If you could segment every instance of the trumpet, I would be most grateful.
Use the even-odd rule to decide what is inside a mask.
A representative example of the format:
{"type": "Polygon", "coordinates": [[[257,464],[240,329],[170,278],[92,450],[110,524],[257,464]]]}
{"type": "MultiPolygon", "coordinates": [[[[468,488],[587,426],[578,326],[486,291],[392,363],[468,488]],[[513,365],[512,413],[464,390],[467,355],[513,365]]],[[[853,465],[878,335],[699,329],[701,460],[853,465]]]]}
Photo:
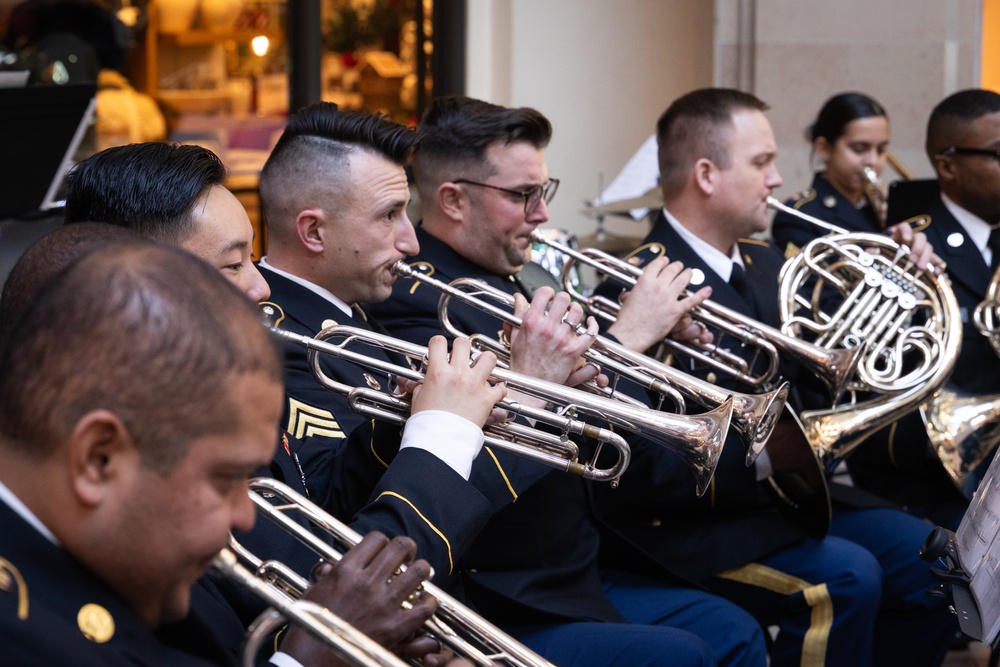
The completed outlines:
{"type": "MultiPolygon", "coordinates": [[[[553,410],[534,408],[515,402],[502,401],[496,405],[511,414],[523,416],[551,426],[561,431],[558,437],[511,422],[486,426],[484,430],[485,442],[557,468],[598,481],[608,481],[615,485],[629,463],[631,452],[627,442],[611,430],[594,426],[576,418],[578,412],[641,434],[679,454],[694,474],[698,496],[706,491],[716,468],[733,411],[733,401],[725,402],[712,412],[688,417],[632,406],[497,367],[489,379],[493,382],[505,382],[509,387],[562,408],[562,415],[553,410]],[[599,445],[588,463],[579,463],[576,444],[567,441],[570,434],[594,438],[599,445]],[[601,470],[596,464],[601,448],[605,443],[618,450],[619,458],[615,465],[601,470]]],[[[423,362],[428,348],[372,331],[344,326],[333,326],[312,338],[279,329],[272,329],[274,335],[308,348],[312,372],[320,383],[329,389],[347,396],[352,409],[369,416],[403,424],[410,408],[409,402],[401,397],[361,387],[352,387],[331,378],[322,370],[320,354],[325,354],[376,370],[419,381],[424,377],[420,371],[349,350],[350,343],[361,343],[423,362]]]]}
{"type": "MultiPolygon", "coordinates": [[[[789,386],[785,381],[776,390],[763,394],[742,394],[729,391],[678,370],[602,336],[598,336],[583,357],[601,367],[608,368],[631,379],[647,389],[659,393],[678,390],[710,411],[690,418],[713,414],[731,402],[733,406],[731,424],[740,435],[747,447],[747,466],[752,463],[765,445],[786,402],[789,386]]],[[[449,321],[448,306],[452,298],[481,310],[515,327],[521,326],[521,320],[513,314],[513,297],[477,280],[465,278],[445,283],[414,269],[404,262],[398,262],[391,268],[395,275],[412,279],[430,285],[442,293],[439,303],[438,314],[445,329],[453,336],[465,336],[449,321]],[[496,306],[478,297],[485,297],[504,306],[496,306]]],[[[579,334],[584,335],[587,331],[581,324],[576,328],[579,334]]]]}
{"type": "MultiPolygon", "coordinates": [[[[324,607],[289,594],[287,588],[274,585],[251,571],[235,553],[242,552],[255,569],[265,564],[244,549],[230,537],[231,548],[221,550],[213,560],[212,566],[215,571],[248,589],[271,607],[253,621],[248,630],[241,664],[245,667],[253,667],[264,642],[269,640],[274,631],[289,622],[302,627],[322,642],[342,660],[353,667],[406,667],[406,663],[334,613],[324,607]]],[[[301,579],[296,573],[285,568],[294,577],[301,579]]]]}
{"type": "Polygon", "coordinates": [[[909,258],[909,250],[883,235],[854,233],[802,213],[768,196],[767,205],[832,232],[810,242],[783,266],[779,279],[782,331],[798,336],[805,332],[815,337],[814,344],[829,348],[866,346],[849,388],[853,399],[846,405],[820,410],[804,411],[801,415],[807,438],[820,457],[830,463],[844,457],[873,432],[918,407],[944,384],[950,374],[961,345],[960,309],[947,275],[917,270],[909,258]],[[844,299],[832,314],[825,312],[819,301],[824,288],[831,288],[844,299]],[[857,393],[878,393],[876,398],[857,403],[857,393]],[[804,291],[812,294],[812,299],[803,296],[804,291]]]}
{"type": "Polygon", "coordinates": [[[885,228],[888,203],[886,195],[880,182],[878,176],[870,166],[864,166],[862,173],[862,185],[865,196],[875,212],[881,227],[885,228]]]}
{"type": "MultiPolygon", "coordinates": [[[[441,643],[479,667],[554,667],[551,664],[429,582],[424,582],[415,595],[430,595],[438,601],[437,613],[424,623],[424,629],[441,643]]],[[[271,478],[256,478],[249,481],[249,495],[260,514],[283,529],[322,559],[331,562],[338,562],[342,557],[340,550],[291,517],[291,513],[296,513],[340,544],[350,548],[362,541],[359,534],[286,485],[271,478]],[[279,502],[274,504],[267,498],[276,498],[279,502]]],[[[262,562],[257,558],[258,584],[272,591],[268,595],[276,598],[297,601],[308,585],[307,581],[282,563],[262,562]]],[[[357,662],[353,665],[397,667],[403,663],[392,654],[390,662],[357,662]]],[[[245,553],[238,543],[231,539],[231,545],[245,553]]],[[[263,637],[273,626],[257,631],[263,637]]]]}
{"type": "MultiPolygon", "coordinates": [[[[862,353],[862,347],[834,350],[821,348],[793,337],[723,306],[707,300],[700,306],[692,309],[691,316],[706,326],[735,337],[742,345],[755,348],[757,352],[751,361],[720,348],[718,339],[711,345],[686,343],[665,338],[663,344],[674,351],[698,357],[700,361],[754,388],[763,389],[771,384],[779,369],[779,351],[805,366],[824,383],[836,402],[843,393],[862,353]],[[764,359],[765,367],[755,375],[750,375],[759,357],[764,359]]],[[[583,263],[629,287],[634,287],[643,270],[598,249],[577,250],[552,240],[536,230],[532,234],[533,242],[548,244],[577,262],[583,263]]],[[[609,322],[614,322],[621,306],[616,302],[601,296],[586,296],[578,291],[568,279],[575,266],[568,261],[563,268],[563,285],[574,298],[586,304],[591,312],[609,322]]]]}

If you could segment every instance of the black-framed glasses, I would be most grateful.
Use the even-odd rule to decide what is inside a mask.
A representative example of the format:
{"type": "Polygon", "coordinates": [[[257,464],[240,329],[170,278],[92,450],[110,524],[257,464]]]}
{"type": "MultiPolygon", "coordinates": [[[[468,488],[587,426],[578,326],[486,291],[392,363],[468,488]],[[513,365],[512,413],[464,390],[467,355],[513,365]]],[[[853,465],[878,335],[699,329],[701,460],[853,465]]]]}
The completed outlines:
{"type": "Polygon", "coordinates": [[[990,149],[966,147],[952,146],[939,153],[940,156],[959,155],[974,155],[992,157],[1000,161],[1000,149],[990,149]]]}
{"type": "Polygon", "coordinates": [[[497,190],[515,196],[524,198],[524,216],[529,216],[535,211],[542,200],[548,205],[553,199],[560,183],[559,179],[549,179],[543,184],[534,186],[526,190],[515,190],[465,179],[457,179],[452,182],[459,184],[468,184],[497,190]]]}

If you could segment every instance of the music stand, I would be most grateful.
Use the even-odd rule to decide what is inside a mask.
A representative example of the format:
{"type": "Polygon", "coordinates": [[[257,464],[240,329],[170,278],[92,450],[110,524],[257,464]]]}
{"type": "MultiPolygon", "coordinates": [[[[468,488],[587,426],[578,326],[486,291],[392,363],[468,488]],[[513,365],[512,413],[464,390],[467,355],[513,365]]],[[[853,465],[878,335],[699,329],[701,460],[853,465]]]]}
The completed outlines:
{"type": "Polygon", "coordinates": [[[0,219],[49,209],[56,206],[55,199],[71,160],[84,136],[95,106],[96,83],[59,86],[39,86],[0,89],[0,136],[4,137],[0,149],[0,219]]]}

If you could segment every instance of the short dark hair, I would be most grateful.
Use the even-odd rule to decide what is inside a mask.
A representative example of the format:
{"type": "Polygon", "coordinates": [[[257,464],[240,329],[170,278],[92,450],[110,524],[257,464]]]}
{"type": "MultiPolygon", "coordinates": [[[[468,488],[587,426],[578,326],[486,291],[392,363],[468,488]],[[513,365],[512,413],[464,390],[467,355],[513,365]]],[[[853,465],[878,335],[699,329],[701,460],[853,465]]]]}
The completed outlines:
{"type": "MultiPolygon", "coordinates": [[[[552,135],[552,124],[542,113],[530,107],[510,108],[467,97],[455,96],[443,96],[434,100],[424,114],[420,127],[422,134],[421,141],[414,155],[413,174],[418,188],[435,189],[441,183],[463,177],[483,181],[494,173],[495,167],[486,160],[487,148],[498,142],[504,145],[520,142],[525,142],[539,149],[547,147],[552,135]]],[[[422,189],[421,196],[427,196],[422,189]]]]}
{"type": "Polygon", "coordinates": [[[58,228],[37,240],[25,251],[12,268],[4,284],[0,300],[0,334],[32,300],[42,286],[88,252],[108,244],[125,240],[142,240],[141,236],[128,229],[103,223],[84,222],[58,228]]]}
{"type": "Polygon", "coordinates": [[[732,115],[740,111],[753,110],[764,112],[769,109],[768,105],[753,95],[735,89],[709,88],[692,91],[675,100],[660,117],[657,124],[657,138],[661,184],[665,193],[675,193],[679,191],[690,168],[698,159],[707,158],[721,169],[728,169],[731,165],[728,142],[733,130],[732,115]]]}
{"type": "Polygon", "coordinates": [[[928,121],[925,148],[929,158],[933,161],[934,157],[955,143],[955,135],[971,122],[983,116],[1000,112],[1000,94],[984,89],[968,89],[954,93],[943,100],[933,109],[928,121]]]}
{"type": "Polygon", "coordinates": [[[227,176],[226,166],[213,152],[201,146],[148,142],[108,148],[81,162],[68,176],[65,219],[68,223],[86,221],[103,222],[133,229],[144,236],[172,245],[180,244],[195,230],[191,213],[197,201],[210,187],[223,184],[227,176]]]}
{"type": "Polygon", "coordinates": [[[235,428],[229,388],[244,375],[261,373],[280,383],[283,371],[276,349],[260,321],[257,309],[213,267],[181,250],[148,242],[111,244],[92,251],[46,284],[0,338],[0,446],[40,459],[52,454],[86,413],[99,409],[109,410],[121,419],[138,446],[145,467],[165,472],[184,457],[193,439],[235,428]]]}
{"type": "Polygon", "coordinates": [[[260,178],[260,193],[263,213],[270,233],[281,230],[280,221],[295,213],[298,202],[321,196],[328,201],[343,203],[343,198],[349,195],[349,155],[356,150],[369,151],[401,166],[407,163],[418,140],[416,131],[389,120],[386,116],[357,110],[341,110],[336,104],[321,102],[302,109],[290,118],[285,129],[265,163],[260,178]]]}
{"type": "Polygon", "coordinates": [[[844,133],[848,124],[854,120],[872,117],[888,117],[887,111],[873,98],[858,92],[846,92],[834,96],[827,100],[820,110],[815,121],[806,129],[806,139],[811,142],[819,138],[823,138],[832,146],[844,133]]]}

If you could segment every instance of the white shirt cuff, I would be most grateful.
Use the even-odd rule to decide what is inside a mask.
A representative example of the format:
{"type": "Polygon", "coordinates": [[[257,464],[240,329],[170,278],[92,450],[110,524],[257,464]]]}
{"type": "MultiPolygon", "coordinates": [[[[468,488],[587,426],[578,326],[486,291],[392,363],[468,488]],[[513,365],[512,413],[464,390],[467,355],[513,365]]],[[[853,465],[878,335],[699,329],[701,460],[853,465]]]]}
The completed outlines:
{"type": "Polygon", "coordinates": [[[415,447],[429,452],[447,464],[466,480],[470,478],[473,461],[478,454],[484,441],[482,429],[472,422],[456,414],[441,410],[423,410],[412,415],[407,419],[402,438],[400,448],[415,447]]]}
{"type": "Polygon", "coordinates": [[[287,654],[279,651],[275,653],[270,657],[269,664],[278,667],[304,667],[301,663],[294,658],[287,654]]]}

